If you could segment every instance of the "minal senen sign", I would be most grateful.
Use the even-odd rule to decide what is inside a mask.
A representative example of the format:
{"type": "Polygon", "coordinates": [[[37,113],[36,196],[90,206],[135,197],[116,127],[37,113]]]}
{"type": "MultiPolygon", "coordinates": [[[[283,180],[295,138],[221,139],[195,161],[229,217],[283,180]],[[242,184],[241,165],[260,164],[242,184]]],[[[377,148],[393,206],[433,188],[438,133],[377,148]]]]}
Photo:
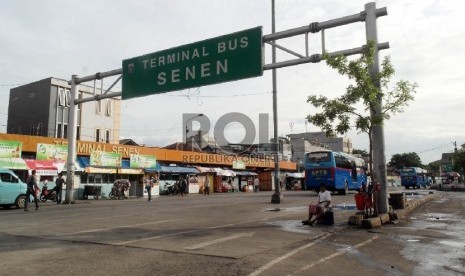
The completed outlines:
{"type": "Polygon", "coordinates": [[[263,75],[262,40],[262,27],[254,28],[193,43],[141,56],[123,60],[122,95],[123,99],[132,98],[201,86],[259,76],[263,75]]]}

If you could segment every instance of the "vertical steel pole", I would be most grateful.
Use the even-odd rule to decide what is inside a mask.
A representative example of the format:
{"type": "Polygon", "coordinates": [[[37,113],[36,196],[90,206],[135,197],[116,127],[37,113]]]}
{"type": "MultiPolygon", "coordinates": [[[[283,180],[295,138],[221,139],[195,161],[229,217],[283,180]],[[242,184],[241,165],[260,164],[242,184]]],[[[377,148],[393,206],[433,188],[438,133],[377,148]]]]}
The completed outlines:
{"type": "MultiPolygon", "coordinates": [[[[377,210],[379,214],[384,214],[388,212],[387,187],[386,161],[385,154],[384,128],[382,122],[381,124],[373,127],[372,132],[373,154],[373,172],[375,181],[381,185],[380,189],[376,194],[377,210]]],[[[377,36],[377,27],[376,4],[374,2],[365,4],[366,20],[365,19],[366,27],[366,37],[367,41],[374,41],[375,45],[374,52],[374,62],[370,70],[370,74],[372,78],[376,78],[380,71],[379,62],[379,52],[377,46],[378,41],[377,36]]],[[[372,111],[371,116],[381,116],[382,108],[382,95],[380,92],[376,100],[377,102],[373,111],[372,111]]],[[[381,89],[379,81],[374,84],[379,89],[381,89]]]]}
{"type": "MultiPolygon", "coordinates": [[[[275,167],[274,174],[274,186],[275,190],[272,196],[271,203],[275,203],[279,204],[282,199],[282,194],[280,193],[279,182],[279,144],[278,133],[278,129],[277,98],[277,76],[276,69],[272,69],[272,73],[273,107],[273,115],[274,137],[274,145],[275,149],[274,156],[275,167]]],[[[272,0],[272,33],[275,34],[275,0],[272,0]]],[[[272,64],[276,63],[276,48],[273,40],[272,51],[272,64]]]]}
{"type": "Polygon", "coordinates": [[[77,116],[77,107],[74,101],[77,99],[78,89],[78,85],[76,82],[77,75],[72,75],[71,84],[71,100],[68,117],[68,129],[67,133],[68,143],[68,153],[67,168],[66,189],[65,202],[63,203],[69,204],[73,201],[74,183],[75,170],[76,150],[76,138],[77,116]]]}

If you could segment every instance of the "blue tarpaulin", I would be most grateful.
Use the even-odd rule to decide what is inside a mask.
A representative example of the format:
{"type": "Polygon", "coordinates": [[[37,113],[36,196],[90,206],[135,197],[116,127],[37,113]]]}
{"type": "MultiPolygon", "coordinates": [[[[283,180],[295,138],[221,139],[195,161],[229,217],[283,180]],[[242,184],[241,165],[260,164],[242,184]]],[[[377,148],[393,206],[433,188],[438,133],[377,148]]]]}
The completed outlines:
{"type": "Polygon", "coordinates": [[[188,167],[172,166],[159,166],[157,163],[157,168],[155,169],[145,169],[145,171],[149,172],[158,171],[156,172],[175,173],[181,173],[198,174],[199,172],[198,170],[192,167],[188,167]]]}

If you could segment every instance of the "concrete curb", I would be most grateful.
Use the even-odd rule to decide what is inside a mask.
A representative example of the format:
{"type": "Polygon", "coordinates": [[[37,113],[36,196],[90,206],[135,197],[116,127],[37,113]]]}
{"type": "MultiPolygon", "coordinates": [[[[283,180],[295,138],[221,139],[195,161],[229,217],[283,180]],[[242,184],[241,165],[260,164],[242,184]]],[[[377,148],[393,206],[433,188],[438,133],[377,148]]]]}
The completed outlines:
{"type": "Polygon", "coordinates": [[[444,193],[436,192],[437,193],[430,194],[423,197],[419,199],[413,200],[409,202],[407,202],[407,206],[403,209],[400,209],[394,210],[397,215],[399,219],[403,219],[407,217],[409,214],[423,205],[434,200],[444,197],[445,195],[444,193]]]}
{"type": "Polygon", "coordinates": [[[378,217],[373,218],[363,219],[358,215],[354,215],[350,216],[348,221],[349,225],[361,226],[362,228],[369,229],[379,227],[390,222],[391,222],[391,216],[395,216],[396,220],[399,219],[404,219],[412,212],[427,203],[440,198],[445,197],[445,193],[435,192],[436,193],[425,195],[424,197],[416,199],[409,201],[404,209],[398,209],[394,210],[391,214],[382,214],[378,217]]]}

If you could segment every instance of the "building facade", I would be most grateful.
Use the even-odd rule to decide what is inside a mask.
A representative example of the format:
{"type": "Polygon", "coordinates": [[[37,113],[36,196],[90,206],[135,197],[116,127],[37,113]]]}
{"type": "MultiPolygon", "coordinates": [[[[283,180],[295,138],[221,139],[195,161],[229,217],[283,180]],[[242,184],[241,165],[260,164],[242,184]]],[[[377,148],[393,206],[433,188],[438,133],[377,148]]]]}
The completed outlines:
{"type": "Polygon", "coordinates": [[[351,139],[344,137],[326,137],[326,134],[323,132],[305,132],[307,133],[293,134],[288,135],[290,143],[292,147],[292,158],[289,160],[296,163],[300,171],[304,171],[305,154],[309,152],[325,150],[329,150],[348,153],[352,153],[352,144],[351,139]]]}
{"type": "MultiPolygon", "coordinates": [[[[68,114],[71,101],[70,88],[68,81],[51,77],[46,79],[41,80],[14,88],[10,90],[7,127],[7,133],[40,136],[56,138],[67,138],[68,124],[68,114]]],[[[119,140],[120,126],[120,121],[121,99],[115,98],[78,104],[77,131],[77,140],[117,144],[119,140]]],[[[101,90],[90,86],[80,85],[78,95],[79,98],[84,98],[91,97],[95,94],[102,94],[101,90]]]]}
{"type": "Polygon", "coordinates": [[[343,152],[346,153],[351,154],[353,150],[352,142],[350,138],[344,137],[326,137],[326,134],[323,132],[305,132],[307,133],[293,134],[289,134],[288,136],[291,140],[296,139],[300,139],[302,138],[307,140],[316,145],[320,145],[333,151],[343,152]]]}

